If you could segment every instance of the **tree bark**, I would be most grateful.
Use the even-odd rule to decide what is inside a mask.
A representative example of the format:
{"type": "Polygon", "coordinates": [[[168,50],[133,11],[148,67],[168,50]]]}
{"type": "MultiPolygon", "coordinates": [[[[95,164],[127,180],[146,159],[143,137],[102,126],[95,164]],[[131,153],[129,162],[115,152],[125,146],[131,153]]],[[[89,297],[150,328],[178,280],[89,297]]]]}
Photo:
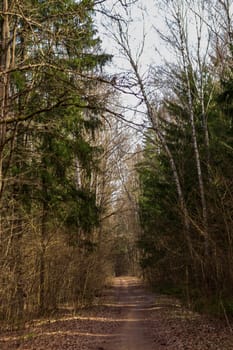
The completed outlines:
{"type": "Polygon", "coordinates": [[[188,108],[190,123],[192,134],[192,138],[194,153],[196,164],[200,194],[202,209],[202,216],[205,238],[205,246],[206,254],[208,254],[209,246],[208,228],[207,213],[207,209],[204,184],[202,170],[200,156],[198,145],[194,114],[193,101],[191,91],[191,86],[188,67],[188,63],[187,50],[185,49],[186,45],[184,30],[182,26],[181,19],[181,15],[178,9],[177,17],[177,21],[180,39],[180,49],[182,57],[183,65],[185,76],[187,93],[188,101],[188,108]]]}
{"type": "Polygon", "coordinates": [[[1,60],[0,75],[1,73],[0,80],[0,93],[1,109],[0,116],[1,120],[0,131],[0,199],[2,195],[4,185],[3,168],[3,150],[5,141],[6,133],[6,126],[4,121],[7,117],[9,110],[9,74],[6,72],[9,70],[11,58],[10,43],[9,45],[10,39],[10,34],[9,17],[8,13],[9,7],[8,0],[3,0],[2,5],[2,17],[1,40],[1,60]]]}

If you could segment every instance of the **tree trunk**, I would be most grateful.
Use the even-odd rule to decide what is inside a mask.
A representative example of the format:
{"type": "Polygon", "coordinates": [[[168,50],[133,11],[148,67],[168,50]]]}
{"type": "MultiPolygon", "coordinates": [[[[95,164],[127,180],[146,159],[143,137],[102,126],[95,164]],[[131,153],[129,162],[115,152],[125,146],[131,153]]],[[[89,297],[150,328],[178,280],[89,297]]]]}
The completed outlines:
{"type": "Polygon", "coordinates": [[[183,67],[185,75],[188,101],[188,106],[189,118],[191,127],[192,135],[192,139],[195,159],[199,186],[202,209],[203,232],[205,237],[205,252],[208,256],[209,248],[208,225],[207,218],[207,209],[204,186],[202,170],[198,145],[194,114],[193,101],[191,91],[191,86],[188,68],[188,64],[189,60],[187,55],[189,54],[185,51],[186,45],[184,30],[181,23],[181,15],[178,9],[177,17],[177,21],[180,39],[180,49],[182,57],[183,63],[183,67]]]}
{"type": "MultiPolygon", "coordinates": [[[[15,274],[15,282],[16,284],[15,289],[16,287],[15,294],[15,302],[14,309],[12,314],[16,316],[16,320],[19,322],[22,322],[24,318],[24,303],[25,299],[24,282],[23,278],[22,259],[22,250],[21,245],[22,235],[23,233],[22,220],[16,217],[16,220],[14,220],[14,225],[13,242],[14,256],[15,270],[14,268],[15,274]]],[[[17,209],[15,215],[19,216],[18,215],[18,214],[17,209]]]]}
{"type": "Polygon", "coordinates": [[[126,51],[128,56],[136,77],[147,109],[148,117],[152,125],[152,127],[156,134],[158,138],[168,157],[171,168],[172,169],[173,177],[176,187],[182,216],[184,225],[184,232],[187,243],[188,248],[190,252],[191,256],[193,256],[193,250],[190,237],[190,224],[189,219],[188,212],[185,201],[182,188],[180,181],[179,175],[173,156],[167,143],[165,138],[160,130],[157,122],[156,113],[153,109],[149,100],[146,93],[142,80],[138,71],[138,68],[131,55],[129,51],[126,51]]]}
{"type": "Polygon", "coordinates": [[[42,217],[41,222],[41,237],[40,256],[39,277],[39,311],[42,315],[44,312],[46,307],[45,302],[45,266],[46,268],[45,259],[46,247],[47,227],[47,209],[48,211],[47,203],[43,203],[42,217]]]}
{"type": "MultiPolygon", "coordinates": [[[[9,15],[7,13],[9,9],[8,0],[3,0],[2,5],[2,16],[1,39],[1,60],[0,75],[1,73],[0,80],[0,88],[1,114],[0,119],[1,117],[1,122],[6,119],[9,111],[9,75],[7,71],[10,67],[11,55],[10,46],[9,42],[10,38],[9,15]]],[[[6,132],[6,125],[3,123],[1,123],[0,128],[0,200],[3,192],[4,183],[3,172],[3,150],[5,142],[6,132]]]]}

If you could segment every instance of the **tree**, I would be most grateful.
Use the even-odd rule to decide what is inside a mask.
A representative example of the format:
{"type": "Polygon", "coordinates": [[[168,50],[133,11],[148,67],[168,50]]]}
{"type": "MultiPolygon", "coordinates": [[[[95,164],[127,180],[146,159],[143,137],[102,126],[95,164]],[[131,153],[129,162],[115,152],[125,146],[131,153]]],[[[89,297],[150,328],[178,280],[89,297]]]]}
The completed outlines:
{"type": "Polygon", "coordinates": [[[206,2],[201,1],[157,1],[165,12],[166,32],[156,31],[173,54],[171,62],[165,59],[162,67],[151,66],[149,70],[143,69],[143,52],[146,35],[137,52],[133,50],[130,39],[130,23],[116,21],[116,26],[113,32],[113,38],[118,45],[130,68],[118,80],[118,88],[123,90],[134,96],[136,102],[133,111],[142,115],[145,121],[143,125],[134,122],[134,127],[148,126],[144,148],[144,160],[139,165],[141,193],[139,199],[140,218],[143,230],[138,244],[142,253],[142,263],[151,281],[163,280],[168,275],[171,282],[179,285],[189,299],[205,298],[210,295],[219,303],[220,298],[228,289],[223,282],[229,272],[231,249],[226,248],[231,245],[229,208],[221,206],[227,217],[219,212],[219,197],[222,204],[224,197],[217,195],[216,183],[221,183],[226,193],[231,193],[229,181],[226,189],[218,161],[222,159],[227,173],[230,168],[217,150],[222,148],[217,144],[229,128],[225,123],[217,96],[219,92],[219,85],[223,72],[229,78],[230,55],[224,44],[229,40],[231,28],[229,12],[229,2],[206,2]],[[228,55],[228,63],[223,71],[223,60],[219,61],[216,50],[222,48],[228,55]],[[214,11],[218,16],[208,17],[209,12],[214,11]],[[224,222],[215,218],[220,216],[225,217],[224,222]],[[228,251],[228,259],[224,255],[223,250],[228,251]],[[222,27],[227,31],[224,35],[222,27]],[[225,23],[224,27],[219,23],[225,23]]]}
{"type": "Polygon", "coordinates": [[[6,288],[1,291],[4,301],[8,292],[8,302],[2,304],[1,309],[8,319],[15,317],[21,320],[26,306],[33,311],[38,307],[43,312],[58,300],[58,295],[49,296],[51,284],[51,266],[53,259],[51,253],[51,243],[57,234],[57,240],[63,240],[61,233],[70,228],[71,234],[67,241],[72,241],[71,236],[76,236],[75,243],[81,245],[80,239],[86,240],[88,234],[98,223],[98,209],[95,196],[91,188],[84,183],[80,185],[76,182],[75,166],[77,159],[88,183],[92,169],[96,166],[96,160],[100,150],[91,146],[91,138],[101,124],[98,111],[104,106],[108,92],[101,87],[101,68],[110,57],[100,51],[100,42],[93,25],[92,15],[94,10],[94,4],[91,0],[78,2],[72,1],[45,2],[25,1],[19,3],[15,1],[3,1],[1,14],[2,24],[1,35],[2,39],[1,90],[1,126],[2,130],[1,147],[1,217],[2,278],[9,281],[10,294],[6,288]],[[12,197],[14,201],[10,211],[6,202],[12,197]],[[31,240],[36,247],[27,243],[31,240]],[[26,268],[28,262],[32,271],[26,268]],[[26,279],[31,274],[32,278],[26,279]],[[14,297],[18,302],[14,303],[14,297]]]}

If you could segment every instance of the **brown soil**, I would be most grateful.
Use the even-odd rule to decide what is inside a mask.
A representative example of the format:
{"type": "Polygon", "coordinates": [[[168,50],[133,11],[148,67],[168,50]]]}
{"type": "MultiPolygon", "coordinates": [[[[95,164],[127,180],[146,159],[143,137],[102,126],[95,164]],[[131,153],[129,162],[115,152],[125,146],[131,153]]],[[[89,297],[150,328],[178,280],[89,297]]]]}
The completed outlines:
{"type": "Polygon", "coordinates": [[[154,295],[146,290],[137,278],[130,277],[114,278],[113,287],[108,290],[99,304],[89,309],[83,310],[74,315],[66,310],[62,315],[50,319],[36,320],[27,325],[23,331],[6,331],[0,333],[0,350],[73,350],[162,350],[203,350],[207,349],[216,350],[233,350],[233,335],[230,325],[223,321],[210,319],[188,311],[182,308],[179,302],[172,298],[154,295]]]}

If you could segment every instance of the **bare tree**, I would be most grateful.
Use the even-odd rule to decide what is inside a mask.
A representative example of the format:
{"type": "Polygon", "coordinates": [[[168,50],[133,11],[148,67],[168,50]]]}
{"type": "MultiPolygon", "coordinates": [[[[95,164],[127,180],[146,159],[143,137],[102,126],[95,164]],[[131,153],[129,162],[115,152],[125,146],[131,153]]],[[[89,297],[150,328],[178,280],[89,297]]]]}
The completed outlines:
{"type": "MultiPolygon", "coordinates": [[[[193,255],[193,250],[189,234],[190,228],[190,222],[182,188],[179,173],[174,158],[162,129],[160,127],[159,118],[159,114],[154,102],[154,99],[151,99],[151,95],[147,88],[148,86],[148,82],[145,78],[146,74],[142,74],[140,70],[141,60],[143,54],[145,35],[143,41],[137,51],[135,57],[131,47],[128,23],[127,25],[118,20],[115,30],[112,34],[113,38],[120,48],[123,55],[128,61],[133,72],[128,74],[128,81],[124,82],[124,88],[128,88],[129,93],[134,95],[135,99],[135,104],[140,107],[143,102],[146,109],[145,115],[147,116],[150,127],[154,130],[158,140],[168,157],[179,200],[180,211],[183,218],[184,226],[184,232],[188,247],[191,255],[193,255]]],[[[120,83],[118,88],[121,88],[120,83]]]]}

